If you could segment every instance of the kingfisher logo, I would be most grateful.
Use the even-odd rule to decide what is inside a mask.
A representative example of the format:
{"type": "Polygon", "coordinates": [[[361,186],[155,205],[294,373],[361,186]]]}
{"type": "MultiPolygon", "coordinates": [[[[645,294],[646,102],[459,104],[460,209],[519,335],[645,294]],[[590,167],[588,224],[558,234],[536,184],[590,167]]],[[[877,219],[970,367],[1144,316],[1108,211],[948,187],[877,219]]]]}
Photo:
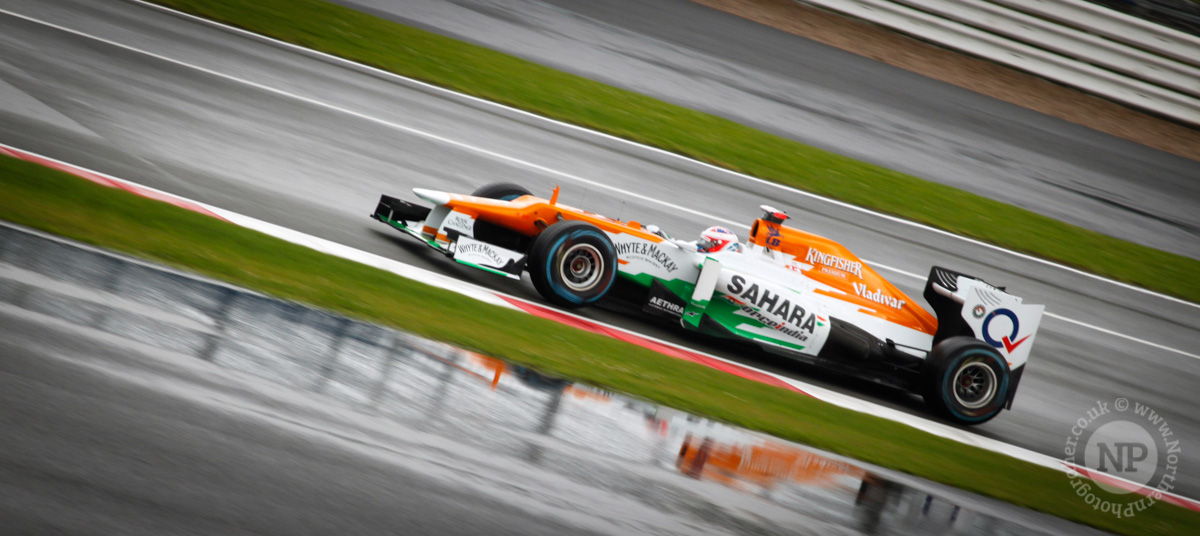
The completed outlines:
{"type": "Polygon", "coordinates": [[[982,330],[983,340],[994,347],[998,349],[1003,347],[1008,355],[1014,351],[1023,343],[1030,338],[1032,334],[1014,341],[1019,334],[1019,322],[1016,314],[1008,308],[1000,308],[992,311],[984,320],[982,326],[982,330]],[[998,316],[1002,316],[1006,317],[1010,320],[1012,325],[1011,334],[1003,336],[999,342],[992,338],[990,330],[990,323],[998,316]]]}
{"type": "Polygon", "coordinates": [[[821,265],[838,270],[850,273],[862,280],[862,262],[852,261],[836,255],[826,253],[810,246],[808,250],[805,261],[814,265],[821,265]]]}

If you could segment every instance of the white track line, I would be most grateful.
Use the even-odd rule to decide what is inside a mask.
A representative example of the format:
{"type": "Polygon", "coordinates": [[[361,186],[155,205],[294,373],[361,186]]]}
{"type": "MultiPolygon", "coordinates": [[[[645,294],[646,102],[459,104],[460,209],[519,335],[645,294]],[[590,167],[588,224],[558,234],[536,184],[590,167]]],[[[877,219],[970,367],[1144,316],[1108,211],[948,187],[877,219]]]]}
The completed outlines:
{"type": "Polygon", "coordinates": [[[1200,359],[1200,355],[1187,352],[1142,339],[1090,324],[1052,313],[1045,312],[1044,316],[1054,318],[1059,320],[1103,333],[1109,335],[1177,354],[1195,359],[1200,359]]]}
{"type": "MultiPolygon", "coordinates": [[[[444,93],[557,125],[681,160],[745,180],[888,220],[897,223],[918,228],[1070,272],[1127,289],[1200,309],[1200,304],[1104,277],[1051,261],[1012,250],[916,222],[875,211],[855,205],[727,169],[658,148],[597,131],[463,93],[356,62],[330,54],[283,41],[267,36],[142,0],[126,0],[143,6],[224,30],[291,49],[387,77],[396,79],[434,91],[444,93]]],[[[898,273],[911,274],[890,268],[898,273]]],[[[915,276],[924,281],[924,276],[915,276]]]]}
{"type": "MultiPolygon", "coordinates": [[[[507,155],[395,122],[375,117],[359,112],[234,76],[171,58],[27,16],[0,9],[0,13],[75,35],[104,43],[111,46],[157,59],[161,61],[195,70],[219,78],[322,108],[344,114],[411,134],[554,176],[614,192],[624,196],[638,199],[682,212],[743,229],[750,229],[747,225],[732,220],[657,199],[507,155]]],[[[1191,358],[1200,359],[1200,355],[1194,354],[1056,315],[1050,315],[1077,325],[1191,358]]],[[[875,263],[870,264],[921,280],[926,279],[920,275],[875,263]]],[[[949,236],[957,236],[942,231],[938,231],[949,236]]],[[[904,221],[887,216],[879,215],[899,221],[904,221]]],[[[830,200],[835,203],[846,204],[830,200]]]]}

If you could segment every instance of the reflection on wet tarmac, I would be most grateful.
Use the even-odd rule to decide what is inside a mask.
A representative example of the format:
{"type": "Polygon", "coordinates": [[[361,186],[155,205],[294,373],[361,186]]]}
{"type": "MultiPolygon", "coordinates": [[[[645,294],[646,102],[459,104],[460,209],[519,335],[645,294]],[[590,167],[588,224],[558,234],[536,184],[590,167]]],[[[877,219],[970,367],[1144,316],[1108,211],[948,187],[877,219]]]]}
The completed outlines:
{"type": "MultiPolygon", "coordinates": [[[[654,503],[655,486],[647,470],[696,480],[692,486],[723,486],[736,489],[847,532],[869,534],[1030,534],[1046,529],[972,510],[911,483],[903,484],[856,463],[628,397],[544,375],[529,369],[401,332],[128,260],[0,227],[0,303],[81,325],[325,396],[458,442],[482,446],[497,457],[523,460],[575,480],[624,491],[654,503]],[[601,465],[580,461],[578,451],[590,458],[620,461],[601,465]],[[551,446],[571,444],[570,453],[551,446]]],[[[703,518],[703,505],[696,505],[697,515],[703,518]]]]}

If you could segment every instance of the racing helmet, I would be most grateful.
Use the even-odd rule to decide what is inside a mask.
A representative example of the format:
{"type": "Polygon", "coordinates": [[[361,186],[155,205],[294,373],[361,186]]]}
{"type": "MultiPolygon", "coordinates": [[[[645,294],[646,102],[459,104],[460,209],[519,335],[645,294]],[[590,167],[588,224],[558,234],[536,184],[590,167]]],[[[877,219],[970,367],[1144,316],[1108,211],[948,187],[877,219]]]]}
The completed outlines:
{"type": "Polygon", "coordinates": [[[701,233],[697,246],[700,252],[713,253],[728,251],[740,251],[741,247],[736,234],[726,228],[718,226],[714,226],[707,229],[701,233]]]}

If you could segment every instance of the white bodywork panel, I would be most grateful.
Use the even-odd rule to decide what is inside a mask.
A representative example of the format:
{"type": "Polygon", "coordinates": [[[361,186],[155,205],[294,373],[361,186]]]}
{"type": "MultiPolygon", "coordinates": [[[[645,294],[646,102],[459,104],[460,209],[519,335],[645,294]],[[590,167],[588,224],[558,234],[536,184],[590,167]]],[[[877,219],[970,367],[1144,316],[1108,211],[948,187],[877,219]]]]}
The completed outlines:
{"type": "Polygon", "coordinates": [[[450,211],[441,224],[441,232],[445,234],[448,230],[454,230],[465,236],[474,237],[474,230],[475,218],[467,214],[455,211],[450,211]]]}
{"type": "Polygon", "coordinates": [[[613,243],[620,263],[619,270],[629,274],[647,274],[665,281],[678,279],[690,282],[696,281],[699,276],[699,264],[705,258],[694,250],[688,251],[669,241],[653,242],[630,234],[605,232],[613,243]]]}
{"type": "Polygon", "coordinates": [[[513,251],[460,235],[453,247],[453,257],[456,261],[480,267],[484,267],[503,274],[512,279],[520,280],[520,275],[523,268],[525,255],[521,252],[513,251]]]}
{"type": "MultiPolygon", "coordinates": [[[[866,307],[814,292],[819,289],[830,294],[841,295],[845,292],[805,276],[801,270],[812,269],[811,265],[781,252],[764,248],[750,247],[743,253],[733,253],[723,254],[719,257],[725,266],[740,272],[760,283],[764,281],[776,282],[803,296],[807,302],[815,304],[825,318],[833,317],[858,326],[882,340],[890,339],[899,344],[901,350],[923,358],[924,352],[903,347],[909,346],[928,351],[932,346],[932,335],[879,318],[863,311],[866,307]]],[[[813,353],[818,351],[825,341],[821,337],[821,345],[813,345],[813,353]]],[[[887,307],[882,303],[878,307],[887,307]]]]}
{"type": "Polygon", "coordinates": [[[733,326],[740,330],[757,335],[756,342],[770,344],[772,339],[793,343],[804,347],[802,353],[816,355],[824,345],[830,330],[829,313],[823,303],[812,294],[790,289],[784,286],[771,283],[768,279],[756,277],[730,269],[722,269],[715,289],[725,297],[715,298],[730,300],[741,308],[736,315],[765,324],[761,327],[749,323],[733,326]]]}
{"type": "Polygon", "coordinates": [[[1044,310],[1044,305],[1023,304],[1021,298],[1002,291],[982,281],[959,276],[955,296],[963,301],[962,317],[980,339],[992,346],[1007,360],[1011,369],[1016,369],[1027,362],[1044,310]]]}

